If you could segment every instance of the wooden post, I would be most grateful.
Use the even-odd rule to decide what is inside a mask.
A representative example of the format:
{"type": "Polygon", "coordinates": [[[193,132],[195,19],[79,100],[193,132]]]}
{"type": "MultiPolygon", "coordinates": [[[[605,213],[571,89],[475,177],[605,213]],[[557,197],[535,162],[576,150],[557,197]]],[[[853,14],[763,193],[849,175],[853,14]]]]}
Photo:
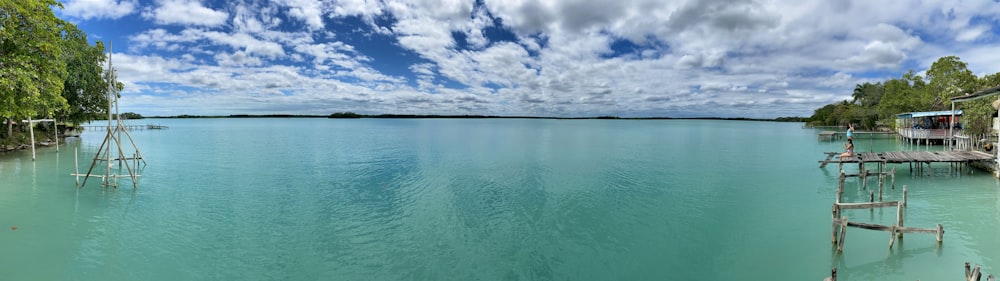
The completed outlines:
{"type": "Polygon", "coordinates": [[[883,173],[879,175],[879,186],[878,184],[879,190],[879,200],[880,202],[883,201],[883,189],[885,174],[883,173]]]}
{"type": "Polygon", "coordinates": [[[836,203],[840,203],[842,196],[844,188],[846,176],[846,174],[844,170],[840,170],[840,173],[838,181],[838,187],[837,194],[836,203]]]}
{"type": "Polygon", "coordinates": [[[893,167],[891,171],[891,187],[894,191],[894,189],[895,183],[894,185],[895,179],[895,167],[893,167]]]}
{"type": "Polygon", "coordinates": [[[836,219],[839,217],[840,213],[840,209],[838,205],[837,204],[833,204],[832,211],[833,216],[832,217],[832,240],[831,242],[835,244],[837,243],[837,232],[839,224],[838,220],[836,219]]]}
{"type": "MultiPolygon", "coordinates": [[[[905,207],[906,206],[907,198],[907,192],[906,185],[904,185],[902,189],[902,195],[901,206],[905,207]]],[[[902,226],[901,224],[900,226],[902,226]]]]}
{"type": "MultiPolygon", "coordinates": [[[[831,276],[824,279],[824,281],[836,281],[836,276],[837,268],[835,267],[833,267],[831,271],[831,276]]],[[[992,275],[991,276],[992,278],[992,275]]]]}
{"type": "MultiPolygon", "coordinates": [[[[904,227],[903,220],[903,209],[902,205],[897,205],[897,221],[896,226],[900,227],[904,227]]],[[[903,236],[901,230],[898,234],[900,240],[903,236]]]]}
{"type": "Polygon", "coordinates": [[[874,191],[870,191],[872,190],[868,191],[870,192],[870,202],[874,202],[874,191]]]}
{"type": "Polygon", "coordinates": [[[941,224],[937,224],[937,233],[936,240],[938,243],[939,245],[943,240],[943,234],[944,232],[943,227],[941,224]]]}
{"type": "Polygon", "coordinates": [[[55,134],[56,151],[58,152],[59,150],[59,141],[58,132],[58,128],[57,124],[56,119],[52,119],[53,123],[53,127],[55,134]]]}
{"type": "Polygon", "coordinates": [[[965,271],[965,277],[968,281],[971,276],[972,275],[970,263],[969,262],[965,262],[965,267],[964,265],[965,271]]]}
{"type": "Polygon", "coordinates": [[[841,253],[843,248],[845,239],[847,226],[848,222],[848,218],[845,216],[840,220],[841,225],[841,229],[840,234],[838,246],[837,250],[838,254],[841,253]]]}
{"type": "MultiPolygon", "coordinates": [[[[860,175],[863,183],[862,184],[862,189],[865,190],[867,189],[867,181],[868,171],[865,169],[861,171],[860,175]]],[[[863,168],[863,163],[862,165],[862,170],[863,168]]]]}
{"type": "Polygon", "coordinates": [[[894,244],[895,237],[896,233],[897,227],[896,225],[892,225],[890,229],[890,233],[889,248],[891,250],[894,244]]]}

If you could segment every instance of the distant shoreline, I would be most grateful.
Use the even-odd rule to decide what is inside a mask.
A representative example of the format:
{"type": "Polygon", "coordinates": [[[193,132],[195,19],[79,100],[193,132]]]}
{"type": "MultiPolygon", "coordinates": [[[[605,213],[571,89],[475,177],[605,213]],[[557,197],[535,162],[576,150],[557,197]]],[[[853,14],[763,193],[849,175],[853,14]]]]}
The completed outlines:
{"type": "Polygon", "coordinates": [[[781,117],[772,119],[760,118],[745,118],[739,117],[735,118],[713,117],[628,117],[606,116],[584,117],[555,117],[533,116],[505,116],[483,115],[422,115],[400,114],[381,114],[375,115],[353,114],[335,114],[329,115],[306,115],[284,114],[274,114],[252,115],[247,114],[225,115],[188,115],[166,116],[147,116],[143,118],[185,119],[192,118],[320,118],[343,119],[359,119],[363,118],[376,119],[538,119],[561,120],[590,120],[594,119],[601,120],[717,120],[740,121],[796,122],[805,122],[809,118],[803,117],[781,117]]]}

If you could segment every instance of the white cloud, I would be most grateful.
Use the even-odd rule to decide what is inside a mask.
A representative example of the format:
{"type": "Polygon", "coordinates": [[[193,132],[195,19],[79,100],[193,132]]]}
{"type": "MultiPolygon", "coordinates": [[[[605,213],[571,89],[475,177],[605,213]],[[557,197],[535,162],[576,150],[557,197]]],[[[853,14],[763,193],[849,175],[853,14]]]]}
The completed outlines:
{"type": "Polygon", "coordinates": [[[955,40],[961,42],[967,42],[974,41],[978,39],[986,34],[990,31],[990,27],[983,25],[979,25],[977,26],[971,27],[963,30],[956,34],[955,40]]]}
{"type": "Polygon", "coordinates": [[[145,18],[154,20],[156,23],[165,25],[170,24],[208,26],[218,26],[224,24],[228,18],[227,12],[217,11],[204,6],[196,0],[161,0],[158,7],[144,11],[143,15],[145,18]]]}
{"type": "Polygon", "coordinates": [[[136,10],[137,3],[133,0],[71,0],[64,3],[63,15],[86,20],[91,19],[117,19],[130,14],[136,10]]]}
{"type": "Polygon", "coordinates": [[[851,74],[842,72],[838,72],[821,82],[821,86],[822,85],[830,87],[840,88],[854,86],[856,81],[851,74]]]}
{"type": "Polygon", "coordinates": [[[153,47],[162,49],[171,46],[171,43],[181,43],[188,44],[204,40],[218,45],[231,47],[231,48],[244,51],[248,54],[265,56],[271,58],[285,57],[285,51],[281,44],[275,42],[262,40],[246,33],[227,33],[216,31],[210,31],[198,29],[186,29],[176,34],[170,33],[163,29],[154,29],[132,36],[129,40],[134,43],[140,48],[153,47]]]}
{"type": "Polygon", "coordinates": [[[144,96],[142,102],[160,101],[183,110],[183,99],[217,105],[214,110],[257,111],[299,109],[317,114],[362,108],[372,113],[551,115],[727,116],[766,117],[809,114],[820,105],[849,97],[855,83],[898,76],[909,68],[925,68],[940,56],[960,55],[977,74],[999,72],[996,38],[998,6],[988,0],[935,1],[895,0],[882,1],[702,0],[671,1],[651,0],[620,1],[610,0],[507,0],[483,1],[483,7],[466,0],[348,0],[330,1],[308,0],[251,1],[234,4],[231,25],[225,25],[229,15],[192,1],[168,0],[143,14],[161,24],[197,25],[193,27],[152,29],[130,36],[133,52],[183,53],[185,57],[137,56],[126,66],[138,74],[128,77],[131,86],[170,97],[144,96]],[[356,35],[387,36],[420,58],[390,71],[374,66],[382,56],[346,38],[356,35]],[[201,8],[222,17],[201,22],[190,19],[161,19],[156,12],[172,6],[201,8]],[[348,17],[360,18],[369,30],[347,30],[323,22],[348,17]],[[207,90],[213,95],[176,92],[155,86],[156,81],[207,90]],[[488,36],[495,19],[504,24],[499,30],[513,33],[515,43],[488,36]],[[611,49],[624,40],[636,51],[611,49]],[[452,34],[462,34],[467,45],[461,47],[452,34]],[[387,74],[400,70],[411,74],[405,78],[387,74]],[[463,85],[457,89],[446,87],[454,82],[463,85]],[[888,6],[908,9],[884,9],[888,6]]]}
{"type": "Polygon", "coordinates": [[[243,51],[238,51],[232,54],[222,53],[216,54],[215,58],[219,66],[257,66],[262,64],[262,60],[260,58],[254,57],[250,55],[243,51]]]}
{"type": "Polygon", "coordinates": [[[890,68],[898,66],[907,56],[898,48],[893,44],[880,41],[873,41],[863,48],[862,53],[852,58],[851,61],[856,64],[871,65],[877,67],[890,68]]]}
{"type": "Polygon", "coordinates": [[[312,30],[322,29],[324,25],[322,18],[322,13],[323,9],[322,4],[319,0],[277,0],[276,2],[288,9],[287,13],[291,16],[305,23],[308,28],[312,30]]]}

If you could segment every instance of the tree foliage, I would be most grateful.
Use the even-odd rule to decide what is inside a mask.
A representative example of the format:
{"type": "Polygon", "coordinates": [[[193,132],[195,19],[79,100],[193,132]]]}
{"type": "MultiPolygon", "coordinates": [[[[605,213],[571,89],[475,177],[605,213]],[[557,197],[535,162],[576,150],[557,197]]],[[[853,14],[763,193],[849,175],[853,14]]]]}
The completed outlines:
{"type": "Polygon", "coordinates": [[[67,107],[67,102],[61,95],[63,88],[63,78],[66,74],[66,64],[62,57],[63,51],[61,45],[61,27],[66,24],[54,15],[51,6],[62,6],[54,0],[0,0],[0,102],[0,115],[7,118],[46,115],[50,115],[67,107]]]}
{"type": "Polygon", "coordinates": [[[88,121],[97,118],[100,113],[105,113],[108,104],[107,95],[108,86],[103,67],[106,58],[104,44],[98,41],[94,46],[89,44],[86,33],[71,24],[63,25],[62,41],[63,39],[63,58],[67,66],[67,74],[64,78],[64,86],[62,94],[69,105],[66,110],[59,112],[57,118],[75,123],[88,121]]]}
{"type": "MultiPolygon", "coordinates": [[[[947,110],[951,109],[950,98],[978,91],[990,87],[1000,86],[1000,73],[985,76],[981,78],[976,77],[958,57],[947,56],[937,59],[926,72],[927,77],[922,77],[911,70],[897,78],[875,83],[867,82],[856,85],[851,95],[852,99],[829,104],[816,110],[810,120],[811,125],[845,125],[852,123],[862,128],[873,129],[880,125],[893,126],[896,114],[909,112],[947,110]]],[[[963,119],[970,134],[980,134],[987,131],[990,125],[990,113],[993,109],[990,105],[995,98],[961,103],[957,109],[964,109],[963,119]]]]}
{"type": "MultiPolygon", "coordinates": [[[[90,44],[85,33],[72,24],[56,17],[52,8],[62,8],[61,4],[55,0],[0,0],[0,120],[18,120],[31,117],[41,118],[52,117],[71,122],[82,122],[92,120],[100,113],[106,110],[108,81],[114,81],[103,70],[103,64],[106,60],[103,43],[90,44]]],[[[12,135],[12,123],[7,122],[6,135],[9,139],[12,135]]],[[[115,80],[115,86],[120,90],[123,85],[115,80]]]]}

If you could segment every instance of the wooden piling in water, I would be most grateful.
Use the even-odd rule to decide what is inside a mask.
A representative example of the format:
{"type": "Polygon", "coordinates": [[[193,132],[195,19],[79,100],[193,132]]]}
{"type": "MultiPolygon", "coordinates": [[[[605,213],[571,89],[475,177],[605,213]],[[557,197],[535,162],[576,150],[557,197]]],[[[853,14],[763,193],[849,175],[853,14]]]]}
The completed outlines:
{"type": "Polygon", "coordinates": [[[891,187],[894,191],[895,181],[895,173],[896,171],[894,166],[891,171],[891,187]]]}
{"type": "Polygon", "coordinates": [[[905,184],[902,188],[902,198],[901,203],[903,207],[905,207],[907,202],[907,191],[906,186],[905,184]]]}
{"type": "Polygon", "coordinates": [[[878,183],[879,191],[879,200],[880,202],[883,201],[883,188],[885,175],[884,174],[880,174],[879,177],[879,185],[878,183]]]}
{"type": "Polygon", "coordinates": [[[834,204],[832,209],[832,239],[831,243],[832,243],[836,244],[838,236],[837,237],[838,226],[839,224],[837,218],[839,218],[840,212],[840,210],[837,204],[834,204]]]}
{"type": "Polygon", "coordinates": [[[892,225],[890,231],[890,235],[889,244],[888,248],[891,249],[893,247],[896,235],[895,234],[897,230],[897,226],[896,225],[892,225]]]}
{"type": "MultiPolygon", "coordinates": [[[[903,221],[903,212],[902,205],[897,205],[897,221],[896,226],[898,227],[902,227],[904,226],[903,221]]],[[[901,239],[903,235],[902,236],[902,232],[898,232],[898,237],[901,239]]]]}
{"type": "Polygon", "coordinates": [[[844,242],[846,234],[846,230],[848,223],[848,218],[845,216],[841,218],[840,223],[841,226],[840,231],[840,235],[838,244],[837,251],[838,254],[842,252],[844,244],[844,242]]]}
{"type": "Polygon", "coordinates": [[[971,275],[971,267],[970,262],[965,262],[965,267],[964,265],[965,271],[965,277],[967,281],[971,275]]]}
{"type": "Polygon", "coordinates": [[[836,279],[837,267],[834,266],[831,271],[831,276],[828,277],[823,280],[825,281],[836,281],[836,279]]]}
{"type": "Polygon", "coordinates": [[[840,170],[840,173],[838,181],[838,185],[836,201],[835,202],[839,204],[842,198],[845,182],[846,176],[846,172],[845,174],[844,170],[840,170]]]}
{"type": "Polygon", "coordinates": [[[937,226],[936,231],[937,229],[936,237],[936,241],[940,244],[943,240],[943,236],[944,232],[943,227],[941,224],[937,224],[937,226]]]}
{"type": "Polygon", "coordinates": [[[866,189],[866,184],[867,172],[869,172],[865,169],[864,164],[865,164],[863,160],[859,160],[859,175],[862,181],[862,190],[866,189]]]}

